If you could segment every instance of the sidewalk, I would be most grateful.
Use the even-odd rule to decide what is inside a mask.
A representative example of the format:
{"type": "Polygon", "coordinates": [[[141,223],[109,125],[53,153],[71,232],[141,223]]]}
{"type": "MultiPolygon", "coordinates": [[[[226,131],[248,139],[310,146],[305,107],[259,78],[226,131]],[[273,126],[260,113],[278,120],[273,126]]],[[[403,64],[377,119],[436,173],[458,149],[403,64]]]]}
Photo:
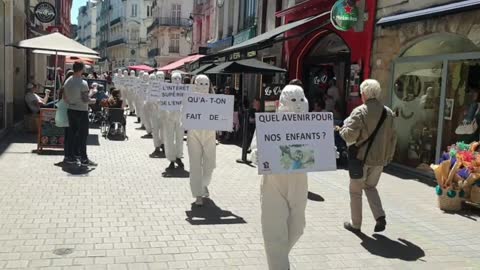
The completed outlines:
{"type": "MultiPolygon", "coordinates": [[[[259,180],[256,169],[234,162],[242,153],[237,146],[221,145],[217,146],[217,166],[210,190],[212,202],[201,210],[193,209],[188,177],[161,177],[168,163],[165,159],[152,159],[147,156],[153,149],[152,140],[139,138],[146,132],[135,130],[134,117],[129,117],[128,133],[130,140],[121,142],[106,140],[98,135],[98,130],[91,129],[89,156],[100,165],[86,175],[71,175],[54,165],[62,159],[61,155],[38,155],[30,153],[37,147],[30,136],[17,136],[7,144],[0,144],[0,269],[231,269],[266,270],[266,262],[260,225],[259,180]]],[[[291,253],[292,269],[480,269],[480,212],[466,212],[461,215],[442,213],[436,206],[436,196],[433,188],[411,179],[401,179],[384,173],[379,187],[387,215],[387,232],[372,237],[374,222],[364,199],[364,234],[361,238],[343,229],[342,225],[349,217],[348,175],[346,171],[311,173],[309,182],[310,198],[307,208],[307,225],[305,233],[291,253]]],[[[186,170],[190,166],[185,156],[186,170]]]]}

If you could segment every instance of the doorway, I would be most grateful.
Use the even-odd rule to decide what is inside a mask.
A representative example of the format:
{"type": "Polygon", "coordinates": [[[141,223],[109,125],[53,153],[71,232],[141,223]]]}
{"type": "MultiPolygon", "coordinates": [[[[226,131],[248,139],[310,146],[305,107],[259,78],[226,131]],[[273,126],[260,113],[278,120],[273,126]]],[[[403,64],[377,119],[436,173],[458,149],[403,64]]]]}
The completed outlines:
{"type": "Polygon", "coordinates": [[[350,70],[350,49],[340,37],[334,33],[330,33],[323,38],[312,48],[310,52],[304,59],[303,68],[304,72],[303,75],[304,89],[310,105],[310,110],[317,111],[321,109],[333,113],[335,119],[341,120],[345,118],[346,114],[347,102],[346,94],[348,87],[348,81],[350,70]]]}

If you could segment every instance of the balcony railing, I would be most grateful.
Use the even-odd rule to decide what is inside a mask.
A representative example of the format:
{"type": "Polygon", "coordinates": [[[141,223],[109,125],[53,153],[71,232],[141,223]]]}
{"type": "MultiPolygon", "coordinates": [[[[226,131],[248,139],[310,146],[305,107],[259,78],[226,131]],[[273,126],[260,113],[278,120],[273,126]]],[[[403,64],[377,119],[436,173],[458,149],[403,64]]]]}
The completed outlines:
{"type": "Polygon", "coordinates": [[[112,26],[120,22],[121,22],[121,17],[119,17],[110,22],[110,26],[112,26]]]}
{"type": "Polygon", "coordinates": [[[121,38],[114,40],[110,42],[109,41],[107,47],[110,47],[121,44],[126,43],[126,42],[124,38],[121,38]]]}
{"type": "Polygon", "coordinates": [[[180,52],[180,48],[176,46],[170,46],[169,49],[169,53],[178,53],[180,52]]]}
{"type": "Polygon", "coordinates": [[[170,26],[183,27],[187,27],[189,26],[187,18],[167,17],[159,17],[154,20],[154,22],[147,29],[147,33],[149,33],[157,27],[162,26],[170,26]]]}
{"type": "Polygon", "coordinates": [[[154,48],[156,49],[152,49],[148,51],[148,58],[152,58],[156,56],[159,56],[160,54],[160,49],[158,48],[154,48]]]}

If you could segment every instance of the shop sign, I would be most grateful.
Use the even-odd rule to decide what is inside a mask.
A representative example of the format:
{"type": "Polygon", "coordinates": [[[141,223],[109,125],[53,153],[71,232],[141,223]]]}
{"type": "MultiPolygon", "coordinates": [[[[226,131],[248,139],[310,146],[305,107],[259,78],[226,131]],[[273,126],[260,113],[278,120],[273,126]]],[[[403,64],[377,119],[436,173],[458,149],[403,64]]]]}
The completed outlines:
{"type": "Polygon", "coordinates": [[[251,50],[253,51],[239,52],[235,52],[229,55],[228,57],[228,61],[233,61],[245,59],[253,58],[257,56],[257,51],[255,50],[251,50]]]}
{"type": "Polygon", "coordinates": [[[233,45],[236,45],[255,37],[256,32],[256,28],[252,27],[253,28],[250,28],[241,32],[234,36],[233,45]]]}
{"type": "Polygon", "coordinates": [[[273,85],[268,85],[264,86],[263,92],[265,99],[271,100],[275,100],[279,99],[281,92],[283,88],[283,85],[279,84],[271,84],[273,85]]]}
{"type": "Polygon", "coordinates": [[[347,31],[353,28],[357,23],[359,19],[359,10],[356,4],[356,0],[338,0],[333,6],[331,12],[331,22],[334,27],[338,30],[343,31],[347,31]]]}
{"type": "Polygon", "coordinates": [[[40,22],[44,23],[48,23],[52,22],[55,18],[56,16],[56,12],[55,7],[51,4],[47,2],[41,2],[36,5],[34,9],[34,13],[36,17],[40,22]]]}

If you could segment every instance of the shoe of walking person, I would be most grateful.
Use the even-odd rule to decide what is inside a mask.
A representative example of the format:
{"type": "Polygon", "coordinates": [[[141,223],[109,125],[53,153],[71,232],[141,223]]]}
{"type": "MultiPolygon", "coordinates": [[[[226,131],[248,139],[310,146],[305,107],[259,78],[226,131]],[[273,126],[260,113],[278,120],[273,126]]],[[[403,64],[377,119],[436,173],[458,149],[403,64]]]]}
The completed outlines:
{"type": "Polygon", "coordinates": [[[374,232],[383,232],[386,228],[386,224],[387,224],[385,215],[381,217],[379,217],[376,221],[376,225],[374,229],[374,232]]]}
{"type": "Polygon", "coordinates": [[[82,166],[90,166],[94,167],[99,165],[98,164],[89,159],[85,159],[87,160],[82,160],[81,163],[82,166]]]}
{"type": "Polygon", "coordinates": [[[352,232],[356,234],[361,233],[361,229],[360,228],[356,228],[349,222],[344,222],[344,228],[347,230],[352,232]]]}

